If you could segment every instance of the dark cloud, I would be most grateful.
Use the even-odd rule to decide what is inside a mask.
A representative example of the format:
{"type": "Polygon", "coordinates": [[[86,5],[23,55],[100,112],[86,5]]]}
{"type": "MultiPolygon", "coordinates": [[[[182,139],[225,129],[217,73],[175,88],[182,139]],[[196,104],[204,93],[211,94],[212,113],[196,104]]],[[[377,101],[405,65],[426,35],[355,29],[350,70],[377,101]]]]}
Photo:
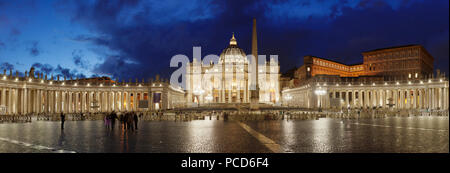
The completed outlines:
{"type": "MultiPolygon", "coordinates": [[[[435,58],[436,62],[448,61],[448,31],[448,1],[414,1],[402,2],[394,6],[391,1],[361,1],[353,6],[350,1],[293,1],[287,0],[270,2],[262,1],[198,1],[188,2],[188,6],[198,10],[203,9],[204,13],[188,13],[195,10],[176,11],[184,8],[165,8],[166,3],[151,4],[135,1],[130,2],[126,1],[96,1],[92,3],[87,3],[80,1],[72,1],[70,8],[72,21],[83,24],[98,35],[92,36],[80,35],[73,40],[89,42],[95,45],[108,48],[112,52],[103,55],[104,62],[94,66],[93,72],[99,74],[122,78],[146,78],[159,73],[167,77],[173,69],[169,68],[169,62],[172,56],[183,53],[192,59],[192,46],[202,46],[202,56],[209,54],[219,54],[227,45],[232,32],[236,33],[238,44],[246,53],[250,53],[252,18],[257,18],[258,28],[259,53],[268,55],[273,54],[278,54],[282,71],[302,65],[304,55],[314,55],[350,64],[362,61],[361,52],[373,49],[408,44],[423,44],[435,58]],[[324,6],[328,8],[322,12],[315,9],[319,6],[324,6]],[[164,7],[164,12],[156,9],[160,6],[164,7]],[[294,7],[302,10],[290,10],[294,7]]],[[[445,69],[448,73],[448,63],[436,63],[436,68],[445,69]]]]}
{"type": "Polygon", "coordinates": [[[39,73],[50,74],[52,73],[54,69],[52,65],[48,64],[35,63],[31,66],[35,68],[35,71],[39,73]]]}
{"type": "Polygon", "coordinates": [[[10,34],[14,36],[17,36],[21,34],[20,30],[14,27],[13,29],[12,27],[10,34]]]}
{"type": "Polygon", "coordinates": [[[63,67],[59,65],[55,68],[54,73],[55,71],[56,75],[61,75],[61,77],[66,76],[68,78],[86,78],[86,76],[84,74],[80,73],[79,74],[77,70],[75,70],[67,68],[63,68],[63,67]]]}
{"type": "Polygon", "coordinates": [[[6,71],[9,72],[9,70],[14,70],[14,65],[7,62],[3,62],[5,63],[0,64],[0,70],[2,74],[4,70],[8,70],[6,71]]]}
{"type": "Polygon", "coordinates": [[[116,79],[122,80],[127,80],[132,77],[136,77],[135,74],[139,74],[143,72],[144,70],[145,69],[135,68],[138,67],[143,67],[142,65],[133,63],[127,62],[125,58],[117,56],[110,56],[105,59],[104,63],[99,64],[95,66],[93,72],[100,75],[112,76],[116,79]],[[110,70],[113,69],[115,70],[110,70]]]}
{"type": "Polygon", "coordinates": [[[65,75],[67,79],[74,78],[83,78],[87,77],[83,74],[74,69],[65,68],[58,64],[56,68],[49,64],[47,64],[35,63],[31,66],[35,68],[35,72],[38,73],[43,73],[49,76],[47,77],[50,78],[52,74],[53,75],[55,80],[58,75],[61,77],[59,78],[62,79],[65,75]]]}
{"type": "Polygon", "coordinates": [[[72,54],[72,58],[75,65],[79,67],[84,69],[88,69],[89,67],[89,65],[87,61],[85,60],[84,59],[83,51],[81,50],[73,50],[72,54]]]}
{"type": "MultiPolygon", "coordinates": [[[[1,63],[0,66],[0,74],[3,74],[4,70],[6,70],[6,72],[8,75],[11,70],[13,73],[13,75],[15,75],[17,71],[15,69],[14,65],[7,62],[3,62],[5,63],[1,63]]],[[[24,76],[24,72],[22,72],[18,71],[18,75],[20,76],[24,76]]]]}
{"type": "Polygon", "coordinates": [[[31,46],[32,47],[28,48],[28,50],[30,54],[30,55],[34,56],[38,56],[40,53],[40,49],[38,47],[39,42],[38,41],[33,41],[31,44],[31,46]]]}

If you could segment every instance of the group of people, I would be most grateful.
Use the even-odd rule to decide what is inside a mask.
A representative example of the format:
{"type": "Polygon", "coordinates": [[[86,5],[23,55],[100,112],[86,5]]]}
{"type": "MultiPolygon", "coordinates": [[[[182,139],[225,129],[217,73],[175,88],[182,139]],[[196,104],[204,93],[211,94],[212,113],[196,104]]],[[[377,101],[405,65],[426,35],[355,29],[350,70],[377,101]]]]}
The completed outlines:
{"type": "Polygon", "coordinates": [[[131,130],[133,131],[138,129],[138,124],[139,118],[136,112],[128,112],[121,114],[118,116],[117,117],[117,113],[113,111],[110,114],[106,115],[104,119],[105,125],[108,128],[114,129],[116,120],[119,120],[124,130],[131,130]]]}

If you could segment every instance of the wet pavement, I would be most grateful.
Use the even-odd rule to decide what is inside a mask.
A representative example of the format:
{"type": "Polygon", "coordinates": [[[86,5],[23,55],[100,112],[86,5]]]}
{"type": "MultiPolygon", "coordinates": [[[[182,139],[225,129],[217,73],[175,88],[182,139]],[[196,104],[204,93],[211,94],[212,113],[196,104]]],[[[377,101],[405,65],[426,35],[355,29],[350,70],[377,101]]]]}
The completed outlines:
{"type": "Polygon", "coordinates": [[[360,153],[377,152],[436,152],[449,153],[449,117],[427,117],[397,117],[374,119],[361,119],[357,120],[322,118],[318,120],[276,121],[248,121],[244,123],[252,129],[251,133],[239,123],[234,121],[212,120],[196,120],[184,122],[166,121],[140,121],[138,131],[125,131],[117,124],[114,130],[107,129],[102,121],[66,121],[64,130],[60,130],[60,123],[51,121],[34,121],[30,123],[16,123],[0,124],[0,152],[4,153],[53,152],[139,152],[162,153],[247,153],[274,152],[265,141],[271,141],[281,148],[280,152],[294,152],[298,153],[309,152],[327,153],[332,152],[355,152],[360,153]]]}

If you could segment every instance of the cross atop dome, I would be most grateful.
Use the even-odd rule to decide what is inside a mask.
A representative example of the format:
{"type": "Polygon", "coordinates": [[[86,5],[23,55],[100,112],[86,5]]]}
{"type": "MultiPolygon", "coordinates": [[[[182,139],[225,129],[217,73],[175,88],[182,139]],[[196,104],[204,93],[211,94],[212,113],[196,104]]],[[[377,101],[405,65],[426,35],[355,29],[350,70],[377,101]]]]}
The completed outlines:
{"type": "Polygon", "coordinates": [[[232,38],[230,40],[230,45],[235,45],[236,47],[237,43],[237,42],[234,35],[234,31],[232,34],[232,38]]]}

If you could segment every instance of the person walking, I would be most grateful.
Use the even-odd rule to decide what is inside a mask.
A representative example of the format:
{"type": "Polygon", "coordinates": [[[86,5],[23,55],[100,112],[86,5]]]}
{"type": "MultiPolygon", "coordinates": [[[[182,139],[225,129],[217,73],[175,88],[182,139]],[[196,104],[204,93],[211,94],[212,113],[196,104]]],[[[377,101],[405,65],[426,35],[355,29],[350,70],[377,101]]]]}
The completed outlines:
{"type": "Polygon", "coordinates": [[[120,125],[121,125],[123,129],[123,112],[121,112],[119,116],[120,125]]]}
{"type": "Polygon", "coordinates": [[[111,129],[113,130],[115,125],[115,121],[117,118],[117,116],[114,110],[111,114],[110,120],[111,122],[111,129]]]}
{"type": "Polygon", "coordinates": [[[104,122],[107,129],[109,129],[109,115],[105,115],[104,118],[104,122]]]}
{"type": "Polygon", "coordinates": [[[134,127],[137,131],[138,127],[138,117],[136,113],[134,113],[134,118],[133,116],[134,120],[134,127]]]}
{"type": "Polygon", "coordinates": [[[60,115],[61,123],[61,129],[64,129],[65,116],[62,112],[60,115]]]}
{"type": "Polygon", "coordinates": [[[131,120],[132,122],[132,117],[129,115],[132,113],[128,112],[125,114],[125,123],[127,128],[125,129],[129,130],[133,127],[130,126],[132,125],[131,120]]]}

